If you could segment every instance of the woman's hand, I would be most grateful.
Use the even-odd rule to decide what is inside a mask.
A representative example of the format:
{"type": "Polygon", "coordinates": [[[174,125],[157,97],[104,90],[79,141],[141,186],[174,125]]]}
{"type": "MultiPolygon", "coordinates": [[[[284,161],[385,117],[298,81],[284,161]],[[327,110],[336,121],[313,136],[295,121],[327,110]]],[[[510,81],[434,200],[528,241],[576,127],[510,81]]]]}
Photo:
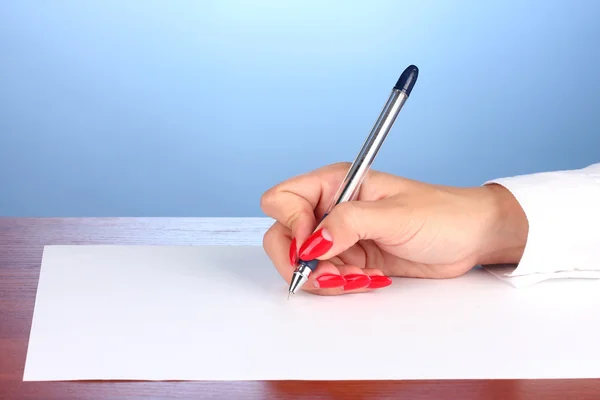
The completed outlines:
{"type": "Polygon", "coordinates": [[[261,207],[266,214],[277,221],[265,234],[263,244],[266,252],[283,278],[289,283],[298,258],[322,260],[302,289],[316,294],[327,295],[362,292],[388,286],[393,276],[424,278],[452,278],[463,274],[479,264],[516,263],[521,257],[527,237],[527,221],[522,210],[510,192],[497,184],[472,188],[455,188],[423,183],[380,172],[370,171],[362,186],[357,200],[340,204],[317,226],[318,222],[326,211],[350,165],[342,163],[328,166],[286,181],[268,190],[261,198],[261,207]]]}

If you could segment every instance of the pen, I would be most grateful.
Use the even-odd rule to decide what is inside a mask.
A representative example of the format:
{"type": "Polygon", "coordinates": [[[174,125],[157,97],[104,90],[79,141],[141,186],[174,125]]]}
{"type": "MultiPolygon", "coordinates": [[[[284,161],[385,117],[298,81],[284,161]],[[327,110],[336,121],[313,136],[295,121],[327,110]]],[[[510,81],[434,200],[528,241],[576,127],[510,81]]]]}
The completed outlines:
{"type": "MultiPolygon", "coordinates": [[[[411,64],[403,72],[393,88],[385,105],[357,156],[352,164],[321,221],[327,216],[336,205],[343,202],[355,200],[364,179],[380,148],[404,104],[410,95],[418,76],[418,68],[411,64]]],[[[318,265],[319,260],[304,260],[300,259],[291,280],[289,288],[288,299],[301,288],[318,265]]]]}

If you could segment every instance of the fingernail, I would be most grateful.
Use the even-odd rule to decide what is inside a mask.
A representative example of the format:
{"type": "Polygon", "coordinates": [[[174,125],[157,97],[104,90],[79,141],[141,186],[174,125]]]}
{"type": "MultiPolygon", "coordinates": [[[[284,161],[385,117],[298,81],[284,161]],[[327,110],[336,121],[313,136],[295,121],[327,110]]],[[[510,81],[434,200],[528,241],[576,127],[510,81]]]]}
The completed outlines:
{"type": "Polygon", "coordinates": [[[297,253],[296,242],[296,238],[293,238],[291,243],[290,245],[289,254],[290,262],[292,266],[296,266],[298,258],[297,253]]]}
{"type": "Polygon", "coordinates": [[[369,276],[362,274],[352,274],[344,276],[347,282],[343,289],[347,291],[368,287],[370,283],[370,279],[369,276]]]}
{"type": "Polygon", "coordinates": [[[332,246],[332,239],[331,235],[328,231],[323,228],[321,228],[310,236],[301,247],[299,251],[300,257],[304,260],[312,260],[325,254],[332,246]]]}
{"type": "Polygon", "coordinates": [[[379,276],[370,276],[370,283],[367,288],[374,289],[382,288],[392,284],[392,279],[386,276],[381,276],[377,275],[379,276]]]}
{"type": "Polygon", "coordinates": [[[323,274],[317,278],[315,283],[315,287],[324,289],[342,287],[346,284],[346,280],[342,276],[333,274],[323,274]]]}

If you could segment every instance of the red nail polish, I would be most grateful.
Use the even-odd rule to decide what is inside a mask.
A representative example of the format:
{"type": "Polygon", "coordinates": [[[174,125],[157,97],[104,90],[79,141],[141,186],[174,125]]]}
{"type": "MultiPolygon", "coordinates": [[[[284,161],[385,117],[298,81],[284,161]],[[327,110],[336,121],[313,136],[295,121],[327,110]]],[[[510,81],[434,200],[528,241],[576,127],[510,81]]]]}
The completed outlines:
{"type": "Polygon", "coordinates": [[[307,261],[315,259],[321,256],[327,252],[332,246],[332,240],[331,236],[328,231],[321,228],[310,236],[301,247],[299,251],[300,258],[307,261]]]}
{"type": "Polygon", "coordinates": [[[344,276],[347,282],[343,289],[347,291],[368,287],[370,283],[370,279],[369,276],[362,274],[352,274],[344,276]]]}
{"type": "Polygon", "coordinates": [[[290,261],[291,265],[295,267],[297,263],[298,257],[297,258],[296,238],[293,238],[290,245],[289,254],[290,261]]]}
{"type": "Polygon", "coordinates": [[[374,289],[382,288],[392,284],[392,279],[386,276],[370,276],[370,283],[367,288],[374,289]]]}
{"type": "Polygon", "coordinates": [[[333,274],[324,274],[315,279],[318,283],[320,288],[326,289],[331,288],[343,287],[347,282],[342,276],[333,274]]]}

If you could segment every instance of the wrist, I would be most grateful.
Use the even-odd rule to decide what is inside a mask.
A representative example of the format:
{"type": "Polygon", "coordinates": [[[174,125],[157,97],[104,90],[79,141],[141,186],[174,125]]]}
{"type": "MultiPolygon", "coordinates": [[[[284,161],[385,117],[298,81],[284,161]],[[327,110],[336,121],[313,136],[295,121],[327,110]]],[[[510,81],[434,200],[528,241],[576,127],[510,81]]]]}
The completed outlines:
{"type": "Polygon", "coordinates": [[[528,234],[528,221],[524,211],[517,200],[507,188],[497,184],[488,184],[479,188],[486,202],[485,212],[488,213],[486,220],[488,224],[485,237],[479,253],[477,263],[481,265],[506,264],[515,264],[519,263],[526,245],[528,234]]]}

